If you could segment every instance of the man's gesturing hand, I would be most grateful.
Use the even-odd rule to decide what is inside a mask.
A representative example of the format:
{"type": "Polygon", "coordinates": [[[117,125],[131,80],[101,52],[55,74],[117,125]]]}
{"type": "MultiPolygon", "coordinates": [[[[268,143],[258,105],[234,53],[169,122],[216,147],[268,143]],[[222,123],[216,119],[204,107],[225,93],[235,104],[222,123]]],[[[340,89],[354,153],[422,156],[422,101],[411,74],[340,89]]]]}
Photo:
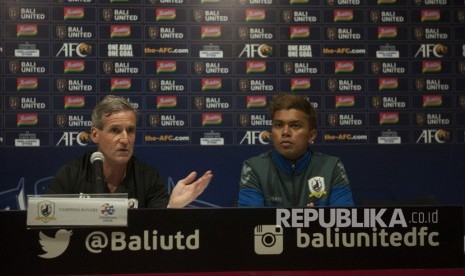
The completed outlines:
{"type": "Polygon", "coordinates": [[[197,175],[196,171],[192,171],[188,176],[183,179],[179,180],[176,185],[172,191],[170,199],[167,208],[180,208],[184,207],[196,199],[206,188],[211,180],[213,176],[212,171],[206,171],[201,177],[194,181],[197,175]]]}

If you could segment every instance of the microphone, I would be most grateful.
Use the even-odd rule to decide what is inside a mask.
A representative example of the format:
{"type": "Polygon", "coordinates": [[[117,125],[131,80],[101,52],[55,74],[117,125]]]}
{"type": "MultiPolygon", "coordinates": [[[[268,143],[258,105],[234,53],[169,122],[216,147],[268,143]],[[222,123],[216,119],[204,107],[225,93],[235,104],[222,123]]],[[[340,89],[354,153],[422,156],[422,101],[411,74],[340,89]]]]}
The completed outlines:
{"type": "Polygon", "coordinates": [[[103,175],[103,165],[104,157],[102,153],[97,151],[98,152],[95,152],[91,155],[90,160],[93,166],[94,170],[94,180],[95,190],[97,194],[100,194],[105,193],[103,175]]]}

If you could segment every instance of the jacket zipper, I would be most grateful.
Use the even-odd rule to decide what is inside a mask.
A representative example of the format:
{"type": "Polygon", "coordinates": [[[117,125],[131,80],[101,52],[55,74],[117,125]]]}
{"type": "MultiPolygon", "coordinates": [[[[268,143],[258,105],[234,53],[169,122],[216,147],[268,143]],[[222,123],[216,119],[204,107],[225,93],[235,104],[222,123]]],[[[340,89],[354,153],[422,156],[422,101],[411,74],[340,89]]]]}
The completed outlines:
{"type": "Polygon", "coordinates": [[[292,170],[291,174],[292,178],[292,207],[296,207],[297,206],[296,199],[296,195],[295,178],[295,164],[292,164],[292,170]]]}

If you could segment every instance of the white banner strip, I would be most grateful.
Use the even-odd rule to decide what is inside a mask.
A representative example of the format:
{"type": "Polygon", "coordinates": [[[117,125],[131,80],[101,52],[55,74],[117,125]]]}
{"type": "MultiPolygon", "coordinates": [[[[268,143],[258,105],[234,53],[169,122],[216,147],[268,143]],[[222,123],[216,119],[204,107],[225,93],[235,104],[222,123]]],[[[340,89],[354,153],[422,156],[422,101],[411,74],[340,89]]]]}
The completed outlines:
{"type": "Polygon", "coordinates": [[[27,226],[127,226],[128,198],[103,197],[87,198],[82,198],[31,196],[28,197],[27,220],[27,226]]]}

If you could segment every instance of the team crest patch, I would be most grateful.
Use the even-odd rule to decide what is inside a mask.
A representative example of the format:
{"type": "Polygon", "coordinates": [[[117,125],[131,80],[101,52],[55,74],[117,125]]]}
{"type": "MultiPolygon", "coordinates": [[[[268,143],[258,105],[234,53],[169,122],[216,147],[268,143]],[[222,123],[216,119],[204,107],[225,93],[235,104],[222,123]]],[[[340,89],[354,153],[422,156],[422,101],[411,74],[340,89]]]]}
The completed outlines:
{"type": "Polygon", "coordinates": [[[317,176],[319,177],[314,177],[308,180],[308,184],[310,192],[309,197],[314,197],[319,198],[326,194],[325,186],[325,182],[323,177],[321,177],[317,176]]]}
{"type": "Polygon", "coordinates": [[[41,202],[40,202],[37,208],[38,208],[38,215],[36,218],[36,220],[40,220],[46,223],[50,222],[48,221],[56,220],[55,215],[55,203],[50,201],[43,201],[41,202]]]}

